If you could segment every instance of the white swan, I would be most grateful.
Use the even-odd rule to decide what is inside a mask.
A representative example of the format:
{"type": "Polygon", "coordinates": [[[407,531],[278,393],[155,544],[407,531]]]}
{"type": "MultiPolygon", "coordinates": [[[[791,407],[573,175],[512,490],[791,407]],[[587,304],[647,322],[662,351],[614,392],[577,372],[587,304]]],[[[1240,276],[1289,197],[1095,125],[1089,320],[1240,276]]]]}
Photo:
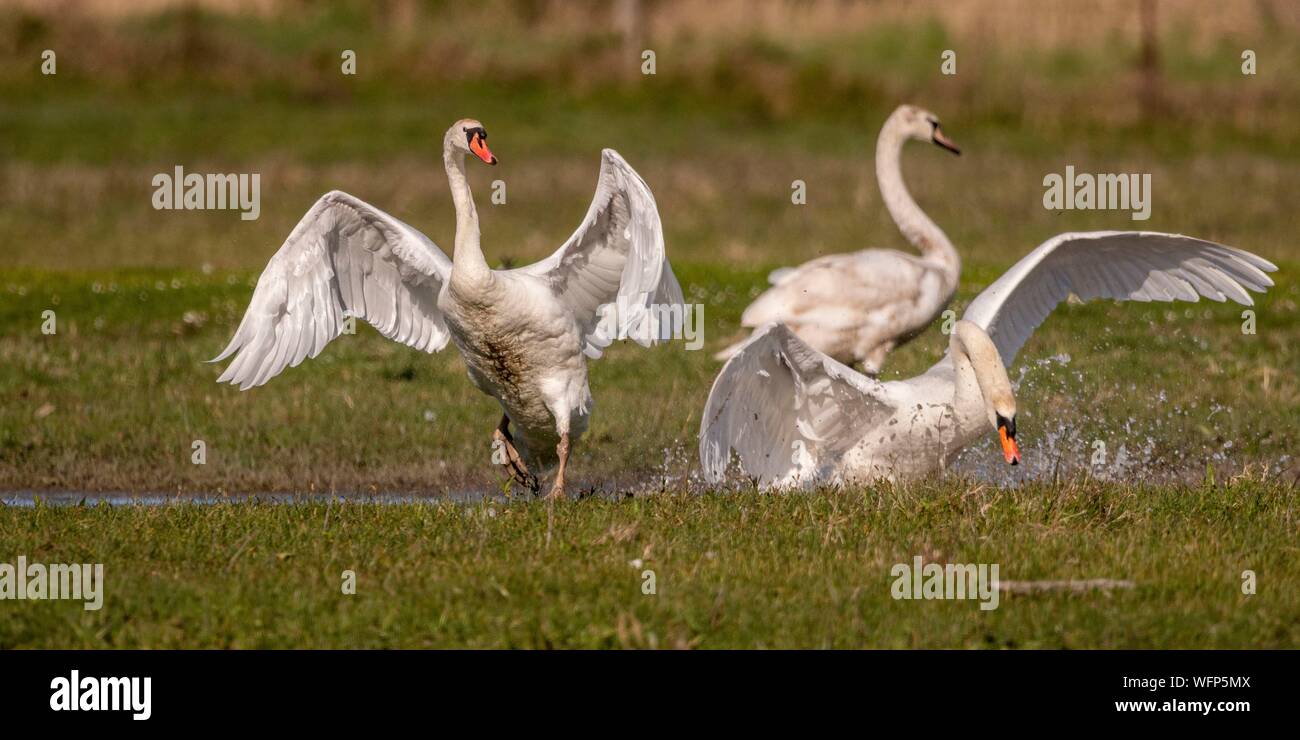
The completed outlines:
{"type": "Polygon", "coordinates": [[[342,331],[348,315],[365,319],[387,337],[430,353],[442,349],[450,338],[461,352],[475,387],[498,400],[504,413],[494,434],[494,459],[517,481],[537,491],[537,475],[556,467],[551,496],[564,496],[565,470],[572,442],[585,431],[592,404],[584,356],[595,358],[615,339],[629,337],[647,346],[669,335],[652,306],[682,304],[681,289],[666,258],[661,224],[653,196],[642,178],[613,150],[604,150],[595,197],[580,227],[552,256],[533,265],[513,270],[490,270],[481,249],[478,217],[465,174],[465,155],[471,153],[491,165],[497,161],[486,145],[487,133],[479,122],[469,119],[456,122],[444,136],[443,159],[456,209],[455,243],[451,261],[428,237],[399,220],[346,193],[333,191],[320,198],[301,220],[261,274],[246,313],[231,342],[213,362],[238,354],[218,380],[249,389],[317,354],[342,331]]]}
{"type": "MultiPolygon", "coordinates": [[[[959,155],[959,148],[945,137],[935,114],[907,104],[897,108],[886,121],[878,135],[875,165],[877,178],[886,207],[903,235],[920,251],[921,257],[893,250],[875,249],[820,257],[797,267],[777,269],[768,277],[772,285],[743,312],[741,326],[753,328],[772,322],[784,323],[807,344],[845,364],[861,363],[868,374],[878,374],[888,353],[918,334],[944,310],[956,290],[961,260],[944,232],[927,217],[910,195],[902,179],[899,155],[907,139],[928,141],[959,155]]],[[[715,359],[727,359],[744,344],[743,340],[716,354],[715,359]]]]}
{"type": "Polygon", "coordinates": [[[990,427],[998,431],[1008,463],[1019,463],[1020,455],[1015,438],[1015,403],[1006,369],[1035,328],[1071,293],[1084,300],[1095,298],[1146,301],[1198,300],[1198,296],[1253,305],[1247,290],[1262,292],[1274,282],[1264,273],[1276,267],[1252,253],[1189,237],[1155,232],[1102,232],[1060,234],[1039,246],[988,287],[970,305],[952,333],[947,356],[921,376],[881,384],[810,347],[781,324],[766,325],[724,366],[709,395],[701,425],[699,459],[708,479],[721,479],[736,452],[742,471],[767,486],[784,487],[907,479],[944,469],[957,453],[990,427]]]}

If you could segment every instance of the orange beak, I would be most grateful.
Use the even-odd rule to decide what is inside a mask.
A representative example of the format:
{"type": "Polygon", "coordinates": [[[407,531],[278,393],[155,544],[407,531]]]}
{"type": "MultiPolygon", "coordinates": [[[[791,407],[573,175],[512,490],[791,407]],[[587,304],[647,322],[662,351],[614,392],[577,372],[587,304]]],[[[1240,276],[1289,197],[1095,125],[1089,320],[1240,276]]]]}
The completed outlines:
{"type": "Polygon", "coordinates": [[[1006,426],[998,428],[999,434],[1005,459],[1010,465],[1018,465],[1021,458],[1020,452],[1016,440],[1008,435],[1006,426]]]}
{"type": "Polygon", "coordinates": [[[492,165],[497,164],[497,158],[493,155],[483,139],[480,135],[474,134],[470,142],[470,147],[474,154],[487,164],[492,165]]]}

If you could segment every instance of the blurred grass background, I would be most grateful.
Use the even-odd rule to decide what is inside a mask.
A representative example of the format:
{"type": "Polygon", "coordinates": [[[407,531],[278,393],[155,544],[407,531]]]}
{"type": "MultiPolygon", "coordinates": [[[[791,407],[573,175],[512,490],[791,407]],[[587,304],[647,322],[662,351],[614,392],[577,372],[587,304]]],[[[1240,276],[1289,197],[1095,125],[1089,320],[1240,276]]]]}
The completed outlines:
{"type": "MultiPolygon", "coordinates": [[[[773,267],[869,246],[907,248],[880,202],[872,166],[875,136],[888,111],[906,101],[934,110],[965,151],[960,159],[915,143],[903,157],[909,188],[960,249],[966,264],[957,309],[1016,259],[1056,232],[1078,229],[1139,228],[1187,233],[1249,249],[1281,264],[1277,286],[1259,306],[1259,334],[1242,336],[1237,306],[1062,307],[1026,349],[1021,394],[1040,475],[1055,460],[1086,461],[1093,438],[1125,445],[1151,467],[1200,476],[1207,463],[1288,471],[1297,439],[1297,208],[1300,165],[1300,5],[1279,0],[906,3],[834,0],[363,2],[0,1],[0,488],[253,489],[445,489],[491,481],[485,458],[495,404],[469,387],[454,352],[428,358],[364,331],[256,392],[239,394],[211,383],[220,369],[199,362],[217,353],[237,323],[259,270],[317,196],[337,187],[377,204],[448,246],[455,223],[438,155],[444,128],[464,115],[485,121],[501,166],[472,169],[489,260],[520,263],[548,254],[576,227],[592,195],[601,146],[618,148],[652,185],[663,216],[671,258],[692,300],[704,304],[709,352],[736,337],[737,316],[773,267]],[[1069,164],[1082,172],[1150,172],[1155,195],[1151,221],[1133,222],[1126,212],[1050,212],[1041,207],[1043,176],[1069,164]],[[151,177],[181,164],[189,172],[259,172],[263,182],[261,219],[243,222],[235,212],[153,211],[151,177]],[[508,183],[508,204],[493,207],[484,195],[496,177],[508,183]],[[41,310],[60,312],[58,338],[39,334],[41,310]],[[188,464],[194,438],[210,442],[210,465],[188,464]],[[808,204],[794,207],[788,197],[795,178],[808,184],[808,204]],[[1062,352],[1073,356],[1068,371],[1033,361],[1062,352]],[[938,74],[943,50],[957,53],[957,75],[938,74]],[[357,52],[357,75],[340,74],[342,50],[357,52]],[[57,75],[39,74],[44,49],[57,52],[57,75]],[[1241,75],[1242,50],[1256,52],[1258,74],[1241,75]],[[640,74],[642,48],[656,53],[656,75],[640,74]]],[[[691,471],[698,414],[717,366],[704,353],[620,348],[591,368],[598,408],[576,470],[585,483],[615,485],[656,472],[678,482],[691,471]]],[[[886,378],[918,372],[941,355],[943,336],[929,332],[891,358],[886,378]]]]}
{"type": "Polygon", "coordinates": [[[1143,71],[1138,2],[1031,3],[1011,1],[946,4],[781,0],[734,2],[643,1],[642,41],[629,47],[617,29],[614,2],[485,1],[476,3],[156,2],[157,12],[125,12],[137,4],[105,2],[12,3],[0,28],[0,138],[5,206],[0,225],[12,264],[41,267],[259,267],[316,195],[339,186],[403,215],[445,243],[453,226],[437,146],[447,125],[465,115],[486,121],[503,163],[495,172],[476,172],[480,194],[492,177],[508,182],[511,202],[483,221],[494,256],[528,259],[546,254],[569,233],[587,207],[600,146],[620,149],[655,187],[677,262],[731,260],[776,265],[899,239],[879,203],[870,160],[880,122],[897,103],[912,102],[935,110],[969,153],[960,161],[917,150],[906,158],[910,186],[970,258],[1010,261],[1063,228],[1116,227],[1123,213],[1051,213],[1039,207],[1043,174],[1073,162],[1081,171],[1152,172],[1158,195],[1150,228],[1192,232],[1284,258],[1298,222],[1289,196],[1296,191],[1300,100],[1300,7],[1266,0],[1157,3],[1156,72],[1143,71]],[[258,171],[263,177],[264,216],[250,224],[221,213],[158,213],[149,206],[149,177],[179,164],[192,171],[258,171]],[[807,208],[786,207],[792,179],[810,183],[807,208]],[[639,74],[641,46],[656,51],[657,75],[639,74]],[[39,75],[40,52],[58,52],[58,75],[39,75]],[[1242,76],[1240,55],[1247,47],[1257,53],[1258,75],[1242,76]],[[940,53],[957,51],[957,75],[938,74],[940,53]],[[357,75],[340,74],[341,50],[357,51],[357,75]]]}

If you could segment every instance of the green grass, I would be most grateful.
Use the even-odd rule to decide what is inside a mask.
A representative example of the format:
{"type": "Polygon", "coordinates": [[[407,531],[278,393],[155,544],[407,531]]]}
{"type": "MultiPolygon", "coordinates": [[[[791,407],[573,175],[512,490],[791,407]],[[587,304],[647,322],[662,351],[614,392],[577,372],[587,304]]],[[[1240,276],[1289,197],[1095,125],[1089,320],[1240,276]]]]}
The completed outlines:
{"type": "Polygon", "coordinates": [[[93,612],[72,601],[10,602],[0,623],[0,647],[672,647],[713,648],[762,647],[1156,648],[1295,647],[1300,634],[1300,571],[1294,568],[1296,489],[1244,480],[1230,485],[1173,487],[1083,484],[1002,489],[959,482],[801,495],[656,495],[620,501],[523,502],[468,505],[231,505],[148,508],[68,507],[0,511],[7,547],[35,562],[103,562],[105,606],[93,612]],[[1003,595],[997,609],[983,612],[975,601],[893,600],[890,568],[919,554],[928,562],[998,563],[1001,580],[1128,579],[1134,589],[1076,594],[1003,595]],[[1242,593],[1242,571],[1256,572],[1258,593],[1242,593]],[[356,595],[342,594],[343,571],[356,573],[356,595]],[[654,572],[654,595],[641,591],[646,569],[654,572]]]}
{"type": "MultiPolygon", "coordinates": [[[[570,646],[1295,647],[1300,582],[1294,567],[1296,452],[1300,447],[1300,216],[1292,196],[1300,190],[1300,47],[1287,32],[1195,42],[1173,27],[1162,40],[1162,107],[1154,119],[1139,112],[1131,39],[1109,35],[1077,47],[1025,48],[926,18],[843,29],[821,37],[679,36],[659,44],[660,74],[627,79],[618,69],[619,43],[604,33],[510,21],[487,27],[477,4],[447,4],[402,39],[358,4],[259,18],[184,12],[102,25],[15,13],[0,26],[0,491],[416,493],[431,504],[0,509],[0,560],[105,562],[110,597],[101,613],[65,603],[6,604],[0,646],[570,646]],[[1037,244],[1063,230],[1140,228],[1185,233],[1249,249],[1280,264],[1276,287],[1257,301],[1257,333],[1244,335],[1239,305],[1062,305],[1035,334],[1014,365],[1025,466],[1007,469],[990,437],[971,447],[949,480],[796,496],[709,492],[698,484],[695,449],[700,410],[719,366],[708,355],[738,338],[738,317],[774,267],[869,246],[905,248],[881,203],[870,165],[876,132],[890,109],[904,101],[932,108],[965,150],[961,158],[915,143],[903,155],[908,187],[957,245],[965,261],[956,310],[1037,244]],[[370,200],[450,246],[454,222],[437,149],[444,128],[462,115],[483,119],[502,165],[471,168],[489,260],[522,263],[550,253],[578,224],[593,193],[600,147],[617,147],[651,184],[664,221],[669,255],[690,301],[705,306],[705,351],[619,346],[589,366],[596,407],[590,431],[574,446],[573,484],[608,495],[564,503],[437,504],[446,493],[502,491],[488,448],[499,407],[470,386],[454,350],[430,356],[387,342],[366,326],[254,392],[216,385],[215,356],[240,320],[259,271],[317,196],[336,187],[370,200]],[[1127,578],[1138,584],[1129,592],[1009,597],[991,614],[970,603],[896,602],[888,597],[889,566],[916,556],[1001,564],[1003,579],[1127,578]],[[180,164],[190,171],[261,173],[262,218],[244,222],[233,212],[157,212],[150,207],[151,176],[180,164]],[[1125,212],[1050,212],[1041,207],[1044,174],[1077,171],[1152,173],[1152,220],[1134,223],[1125,212]],[[361,73],[347,80],[337,73],[337,48],[357,48],[361,73]],[[59,75],[40,77],[33,62],[46,47],[59,49],[59,75]],[[1234,74],[1244,44],[1260,52],[1259,77],[1234,74]],[[658,595],[642,596],[636,558],[657,571],[658,595]],[[959,75],[936,75],[938,52],[958,49],[959,75]],[[361,580],[356,597],[339,594],[339,572],[353,568],[361,580]],[[507,205],[490,206],[485,195],[496,178],[507,182],[507,205]],[[1243,569],[1259,573],[1259,594],[1240,594],[1243,569]],[[807,182],[808,204],[790,204],[792,180],[807,182]],[[191,463],[192,441],[207,443],[206,465],[191,463]],[[57,334],[40,333],[45,310],[56,312],[57,334]],[[1091,464],[1096,441],[1108,447],[1107,464],[1091,464]]],[[[934,328],[890,357],[885,378],[916,375],[942,356],[945,338],[934,328]]]]}
{"type": "MultiPolygon", "coordinates": [[[[497,488],[500,480],[490,464],[490,432],[500,414],[494,401],[471,387],[455,349],[432,356],[389,342],[367,327],[334,342],[318,357],[247,393],[214,382],[222,367],[204,362],[217,354],[242,316],[255,274],[135,270],[98,273],[0,272],[0,359],[0,488],[185,492],[401,490],[427,494],[497,488]],[[191,445],[197,439],[207,444],[207,464],[192,464],[191,445]],[[45,309],[59,318],[55,336],[40,332],[45,309]]],[[[1285,370],[1297,363],[1297,284],[1285,270],[1278,287],[1258,303],[1257,334],[1242,334],[1239,306],[1212,304],[1062,306],[1037,333],[1011,372],[1018,379],[1021,437],[1027,464],[1009,476],[989,439],[966,454],[971,463],[1006,481],[1090,469],[1093,441],[1105,441],[1113,457],[1123,445],[1134,469],[1110,469],[1110,474],[1160,479],[1199,478],[1209,463],[1227,471],[1287,471],[1300,427],[1295,376],[1285,370]],[[1043,360],[1064,353],[1068,364],[1043,360]]],[[[705,351],[686,352],[680,342],[649,350],[624,344],[589,366],[596,407],[590,431],[575,446],[573,473],[579,486],[609,490],[683,482],[693,471],[699,414],[718,366],[709,355],[736,336],[737,315],[762,282],[762,272],[687,265],[678,270],[689,299],[705,305],[705,351]]],[[[885,377],[906,377],[922,371],[942,355],[944,336],[935,330],[895,353],[885,377]]],[[[957,305],[962,305],[1001,270],[978,264],[967,267],[957,305]]]]}

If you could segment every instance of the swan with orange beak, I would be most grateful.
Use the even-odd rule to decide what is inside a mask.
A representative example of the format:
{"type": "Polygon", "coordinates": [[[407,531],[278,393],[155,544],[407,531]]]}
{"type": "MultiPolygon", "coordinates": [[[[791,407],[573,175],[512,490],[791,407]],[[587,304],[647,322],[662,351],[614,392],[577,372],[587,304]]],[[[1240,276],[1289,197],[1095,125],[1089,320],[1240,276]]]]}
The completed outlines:
{"type": "Polygon", "coordinates": [[[466,170],[471,155],[489,166],[497,164],[484,127],[477,119],[461,119],[444,133],[442,158],[457,217],[451,258],[423,233],[369,203],[339,190],[325,194],[311,207],[261,273],[242,322],[218,360],[234,358],[217,380],[252,389],[320,352],[356,317],[371,323],[384,336],[424,352],[436,352],[451,342],[460,352],[473,386],[497,400],[503,414],[491,432],[491,461],[517,485],[539,493],[543,477],[554,473],[549,496],[564,497],[570,448],[586,430],[593,404],[586,362],[600,357],[606,346],[625,337],[647,347],[672,337],[670,321],[657,307],[683,305],[684,297],[666,256],[662,224],[650,187],[615,150],[603,149],[594,198],[578,229],[548,258],[520,268],[491,269],[481,246],[479,220],[466,170]]]}
{"type": "Polygon", "coordinates": [[[741,472],[768,487],[782,488],[909,479],[943,471],[966,448],[992,429],[998,436],[1005,461],[1012,465],[1022,465],[1016,427],[1016,400],[1007,370],[1026,341],[1057,305],[1072,295],[1081,300],[1195,301],[1201,298],[1252,305],[1251,292],[1263,292],[1274,283],[1267,273],[1277,270],[1271,262],[1247,251],[1187,236],[1154,232],[1097,231],[1058,234],[1033,250],[977,296],[952,328],[947,355],[920,376],[883,382],[856,371],[802,341],[786,324],[765,324],[726,363],[711,389],[700,428],[700,462],[708,480],[720,480],[737,457],[741,472]]]}

